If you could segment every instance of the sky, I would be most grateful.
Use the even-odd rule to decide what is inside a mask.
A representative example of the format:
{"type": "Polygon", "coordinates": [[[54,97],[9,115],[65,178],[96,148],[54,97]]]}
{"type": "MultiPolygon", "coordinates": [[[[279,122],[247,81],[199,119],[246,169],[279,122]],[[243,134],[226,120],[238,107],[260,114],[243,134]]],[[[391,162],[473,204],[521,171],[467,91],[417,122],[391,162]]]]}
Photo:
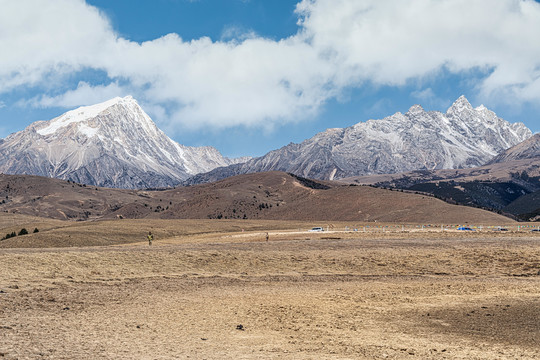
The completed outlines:
{"type": "Polygon", "coordinates": [[[165,133],[181,144],[192,146],[212,145],[226,156],[259,156],[292,142],[300,142],[328,128],[344,127],[406,111],[416,103],[428,110],[444,111],[461,95],[465,95],[474,107],[482,104],[510,122],[523,122],[534,132],[540,132],[540,2],[533,0],[298,0],[57,0],[0,0],[0,138],[23,129],[34,121],[51,119],[79,106],[95,104],[117,96],[132,95],[165,133]]]}

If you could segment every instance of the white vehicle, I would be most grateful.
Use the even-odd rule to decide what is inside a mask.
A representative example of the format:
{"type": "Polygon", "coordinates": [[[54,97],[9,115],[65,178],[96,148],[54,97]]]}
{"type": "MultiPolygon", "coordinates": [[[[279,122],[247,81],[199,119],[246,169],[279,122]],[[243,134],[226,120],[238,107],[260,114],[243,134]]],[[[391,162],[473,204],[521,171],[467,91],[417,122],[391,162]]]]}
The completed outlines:
{"type": "Polygon", "coordinates": [[[325,230],[321,227],[315,227],[311,229],[310,228],[309,232],[321,232],[325,230]]]}

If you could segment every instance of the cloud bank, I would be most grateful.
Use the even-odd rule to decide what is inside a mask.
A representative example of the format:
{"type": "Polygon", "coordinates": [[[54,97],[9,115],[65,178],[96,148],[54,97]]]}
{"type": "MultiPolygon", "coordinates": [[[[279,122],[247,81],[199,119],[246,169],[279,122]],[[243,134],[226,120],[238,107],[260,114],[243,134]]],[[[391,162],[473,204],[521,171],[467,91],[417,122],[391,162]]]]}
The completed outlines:
{"type": "MultiPolygon", "coordinates": [[[[252,33],[225,37],[217,41],[208,38],[186,41],[176,34],[168,34],[152,41],[137,43],[121,37],[115,33],[108,18],[97,9],[80,0],[58,0],[45,2],[40,0],[0,0],[0,95],[22,88],[39,88],[43,95],[26,102],[34,106],[55,106],[72,107],[88,104],[131,93],[156,114],[167,119],[173,127],[230,127],[239,125],[269,127],[305,118],[317,113],[327,100],[339,96],[344,89],[360,87],[366,84],[401,86],[412,80],[435,76],[440,70],[458,74],[472,70],[485,74],[477,88],[479,96],[487,97],[504,97],[521,103],[540,98],[540,4],[532,0],[414,0],[405,2],[398,0],[303,0],[297,4],[298,33],[278,41],[260,37],[252,33]],[[68,77],[89,69],[106,73],[107,83],[96,85],[82,81],[74,88],[66,87],[68,77]]],[[[431,96],[428,91],[417,96],[431,96]]]]}

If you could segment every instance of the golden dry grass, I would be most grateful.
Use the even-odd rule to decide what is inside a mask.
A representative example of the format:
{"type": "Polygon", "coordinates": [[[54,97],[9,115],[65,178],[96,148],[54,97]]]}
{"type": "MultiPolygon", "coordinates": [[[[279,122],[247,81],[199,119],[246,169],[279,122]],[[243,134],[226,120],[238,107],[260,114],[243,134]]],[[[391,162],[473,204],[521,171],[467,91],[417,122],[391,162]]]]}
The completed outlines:
{"type": "MultiPolygon", "coordinates": [[[[70,359],[89,358],[112,359],[449,359],[537,358],[540,348],[540,236],[532,232],[509,233],[479,232],[475,233],[422,231],[407,232],[343,232],[309,233],[304,230],[313,224],[296,222],[168,221],[126,222],[68,223],[63,231],[69,230],[72,244],[83,244],[107,228],[109,236],[121,239],[99,247],[0,249],[0,357],[8,359],[70,359]],[[160,228],[152,248],[137,234],[152,226],[160,228]],[[127,229],[135,238],[122,245],[127,229]],[[270,232],[270,241],[265,241],[266,230],[270,232]]],[[[42,231],[41,236],[55,235],[58,230],[42,231]]],[[[43,245],[59,239],[40,238],[43,245]]]]}

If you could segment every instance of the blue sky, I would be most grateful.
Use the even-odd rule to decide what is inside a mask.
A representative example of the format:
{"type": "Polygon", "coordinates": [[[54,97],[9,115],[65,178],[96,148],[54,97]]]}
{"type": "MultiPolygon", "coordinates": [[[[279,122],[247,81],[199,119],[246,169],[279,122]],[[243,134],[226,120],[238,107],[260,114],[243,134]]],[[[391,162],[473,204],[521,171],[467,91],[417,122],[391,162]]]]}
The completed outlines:
{"type": "Polygon", "coordinates": [[[475,107],[483,104],[508,121],[522,121],[534,132],[540,131],[540,12],[540,3],[530,0],[457,0],[450,2],[412,0],[406,4],[397,0],[197,0],[161,0],[145,1],[111,0],[60,0],[52,2],[0,0],[0,47],[5,51],[0,60],[0,138],[22,129],[34,121],[50,119],[78,106],[92,104],[116,96],[133,95],[158,125],[172,138],[187,146],[213,145],[227,156],[259,155],[293,142],[299,142],[327,128],[349,126],[361,121],[388,116],[398,111],[405,112],[414,104],[420,104],[427,110],[444,111],[463,93],[475,107]]]}

